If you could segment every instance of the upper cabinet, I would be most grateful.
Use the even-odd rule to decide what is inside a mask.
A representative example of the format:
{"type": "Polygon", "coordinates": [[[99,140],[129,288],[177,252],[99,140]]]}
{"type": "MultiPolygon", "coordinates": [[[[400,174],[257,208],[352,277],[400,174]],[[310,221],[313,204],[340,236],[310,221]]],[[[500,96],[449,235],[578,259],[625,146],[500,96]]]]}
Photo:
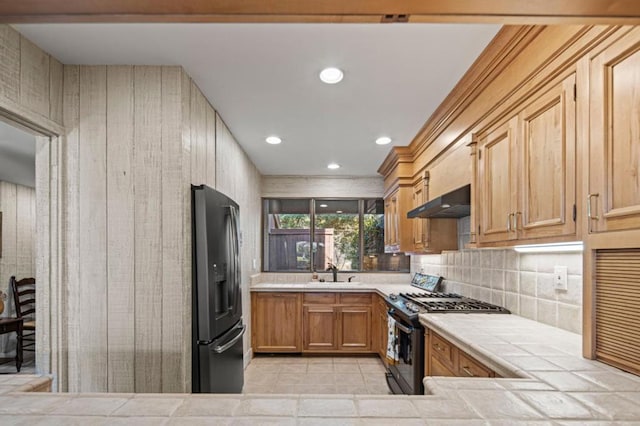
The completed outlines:
{"type": "Polygon", "coordinates": [[[519,206],[515,219],[518,238],[536,238],[575,235],[576,229],[575,205],[576,201],[576,136],[575,73],[554,85],[525,107],[519,115],[520,135],[520,186],[519,206]]]}
{"type": "Polygon", "coordinates": [[[591,60],[589,80],[590,96],[589,192],[586,197],[586,212],[589,232],[600,232],[635,229],[640,227],[640,29],[634,29],[615,43],[604,49],[591,60]]]}
{"type": "MultiPolygon", "coordinates": [[[[413,246],[414,250],[419,251],[424,250],[427,230],[427,220],[415,219],[412,221],[413,227],[413,246]]],[[[425,177],[422,177],[413,184],[412,209],[418,207],[428,201],[426,194],[425,187],[426,186],[425,177]]],[[[426,178],[428,180],[428,174],[426,178]]]]}
{"type": "Polygon", "coordinates": [[[412,191],[410,186],[396,186],[384,199],[385,213],[384,212],[385,250],[386,253],[391,253],[411,251],[412,241],[412,233],[411,224],[405,216],[411,207],[412,191]]]}
{"type": "Polygon", "coordinates": [[[517,125],[517,118],[516,116],[480,137],[478,155],[478,196],[477,217],[479,226],[478,235],[479,243],[511,240],[515,239],[517,235],[514,231],[514,224],[513,217],[517,209],[517,147],[516,143],[517,125]]]}
{"type": "Polygon", "coordinates": [[[398,210],[398,202],[399,188],[397,188],[389,195],[384,200],[384,238],[385,252],[395,252],[399,251],[399,242],[398,237],[399,233],[398,210]]]}
{"type": "Polygon", "coordinates": [[[576,107],[575,102],[575,75],[571,74],[560,82],[539,91],[520,111],[501,123],[478,135],[477,200],[478,243],[482,244],[515,240],[529,240],[572,236],[576,234],[575,215],[575,151],[576,147],[575,128],[576,107]]]}

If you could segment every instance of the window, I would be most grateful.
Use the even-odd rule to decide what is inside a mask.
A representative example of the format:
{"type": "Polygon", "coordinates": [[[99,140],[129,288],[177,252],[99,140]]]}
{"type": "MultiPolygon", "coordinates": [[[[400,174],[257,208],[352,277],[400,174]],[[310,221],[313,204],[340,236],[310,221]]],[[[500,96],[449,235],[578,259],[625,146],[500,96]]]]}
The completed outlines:
{"type": "Polygon", "coordinates": [[[384,204],[382,199],[263,199],[263,270],[272,272],[313,271],[324,271],[329,263],[335,264],[342,271],[396,271],[409,272],[409,258],[401,254],[384,254],[384,204]]]}

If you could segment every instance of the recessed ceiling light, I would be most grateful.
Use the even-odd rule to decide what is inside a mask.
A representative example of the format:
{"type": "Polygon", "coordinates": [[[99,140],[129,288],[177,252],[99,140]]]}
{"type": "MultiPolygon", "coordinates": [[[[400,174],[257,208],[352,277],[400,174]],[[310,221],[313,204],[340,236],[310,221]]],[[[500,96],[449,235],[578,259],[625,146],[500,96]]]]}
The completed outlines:
{"type": "Polygon", "coordinates": [[[320,204],[319,207],[324,208],[328,207],[328,205],[326,204],[320,204]]]}
{"type": "Polygon", "coordinates": [[[379,145],[384,145],[389,144],[392,140],[391,138],[386,136],[383,136],[376,139],[375,143],[379,145]]]}
{"type": "Polygon", "coordinates": [[[324,69],[320,72],[319,77],[324,83],[329,84],[335,84],[340,82],[343,78],[344,74],[340,69],[333,67],[329,67],[324,69]]]}
{"type": "Polygon", "coordinates": [[[336,163],[331,163],[327,165],[327,168],[332,169],[336,169],[340,168],[340,165],[336,163]]]}
{"type": "Polygon", "coordinates": [[[336,213],[339,214],[343,213],[343,211],[341,210],[337,210],[336,213]]]}
{"type": "Polygon", "coordinates": [[[282,142],[281,138],[280,138],[276,136],[270,136],[265,139],[265,140],[267,143],[272,144],[274,145],[279,144],[282,142]]]}

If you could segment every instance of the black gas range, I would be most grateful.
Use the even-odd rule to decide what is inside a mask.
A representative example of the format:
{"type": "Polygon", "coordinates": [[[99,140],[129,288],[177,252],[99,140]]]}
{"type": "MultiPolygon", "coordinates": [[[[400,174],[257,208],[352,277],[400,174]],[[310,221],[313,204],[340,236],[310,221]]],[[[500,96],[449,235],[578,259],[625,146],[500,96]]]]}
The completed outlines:
{"type": "Polygon", "coordinates": [[[417,293],[409,293],[391,294],[386,299],[387,304],[405,320],[412,322],[417,321],[418,314],[423,313],[501,313],[510,314],[508,310],[502,307],[478,300],[461,296],[453,293],[429,292],[421,292],[417,293]]]}
{"type": "Polygon", "coordinates": [[[390,330],[390,338],[395,340],[396,360],[389,363],[386,375],[388,384],[393,393],[400,394],[423,394],[424,390],[422,382],[424,375],[424,331],[418,316],[422,313],[483,313],[510,314],[508,310],[502,307],[478,300],[451,293],[438,292],[443,277],[421,274],[415,274],[411,285],[422,291],[409,293],[390,294],[386,299],[389,317],[392,318],[395,330],[390,330]]]}

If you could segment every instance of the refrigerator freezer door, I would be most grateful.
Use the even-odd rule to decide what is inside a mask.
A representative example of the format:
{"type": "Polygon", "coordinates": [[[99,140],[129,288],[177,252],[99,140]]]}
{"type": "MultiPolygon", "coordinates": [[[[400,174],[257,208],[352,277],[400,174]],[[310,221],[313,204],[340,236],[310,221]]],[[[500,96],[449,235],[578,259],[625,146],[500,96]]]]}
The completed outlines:
{"type": "Polygon", "coordinates": [[[209,342],[228,330],[241,319],[240,272],[238,235],[238,205],[228,197],[206,186],[194,186],[192,189],[193,195],[194,241],[194,286],[193,290],[194,312],[194,339],[199,342],[209,342]]]}
{"type": "Polygon", "coordinates": [[[199,388],[194,388],[194,392],[211,393],[241,393],[244,382],[243,345],[242,337],[245,331],[245,326],[240,322],[224,335],[207,345],[198,345],[199,358],[200,362],[198,380],[199,388]]]}

